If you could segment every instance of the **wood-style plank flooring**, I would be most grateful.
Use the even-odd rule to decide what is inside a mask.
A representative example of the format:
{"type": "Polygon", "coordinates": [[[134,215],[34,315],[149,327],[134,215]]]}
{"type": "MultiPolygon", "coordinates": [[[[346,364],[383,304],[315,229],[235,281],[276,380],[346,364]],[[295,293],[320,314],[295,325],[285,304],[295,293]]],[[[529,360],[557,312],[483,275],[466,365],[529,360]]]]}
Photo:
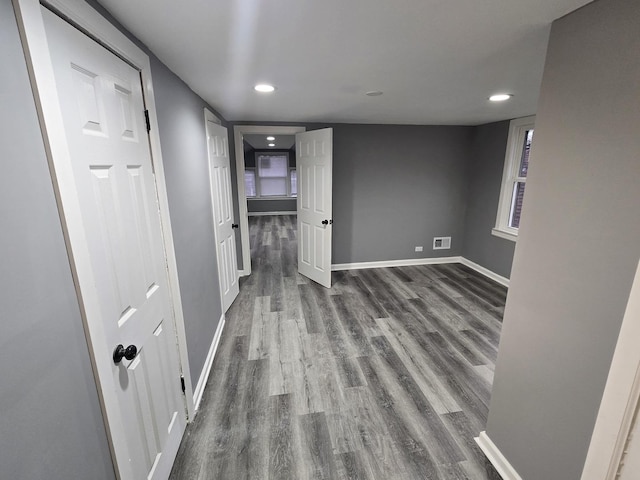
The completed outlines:
{"type": "Polygon", "coordinates": [[[333,273],[333,288],[326,289],[297,274],[296,216],[250,217],[253,274],[241,280],[240,294],[227,313],[226,324],[199,412],[185,434],[170,478],[177,479],[451,479],[500,479],[472,439],[485,428],[506,292],[505,288],[460,264],[373,269],[333,273]]]}

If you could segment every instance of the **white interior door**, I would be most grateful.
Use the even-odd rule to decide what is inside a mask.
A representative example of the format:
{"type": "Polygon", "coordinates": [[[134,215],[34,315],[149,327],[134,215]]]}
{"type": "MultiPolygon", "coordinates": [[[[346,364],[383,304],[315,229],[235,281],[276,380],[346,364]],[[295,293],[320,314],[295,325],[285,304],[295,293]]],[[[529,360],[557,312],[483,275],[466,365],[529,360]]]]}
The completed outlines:
{"type": "Polygon", "coordinates": [[[298,267],[299,273],[328,288],[331,288],[331,252],[332,230],[332,128],[323,129],[296,134],[296,153],[298,177],[297,214],[298,238],[298,267]]]}
{"type": "Polygon", "coordinates": [[[220,287],[223,307],[225,313],[239,293],[235,235],[235,231],[239,226],[234,223],[233,210],[227,129],[209,119],[205,111],[210,177],[216,246],[220,287]]]}
{"type": "Polygon", "coordinates": [[[100,358],[95,361],[111,367],[111,372],[100,379],[109,431],[119,477],[127,479],[167,479],[186,424],[185,404],[180,384],[180,370],[174,321],[172,316],[156,189],[145,118],[140,72],[49,11],[42,9],[69,153],[72,176],[57,181],[75,183],[82,217],[65,219],[81,226],[89,255],[91,278],[79,278],[80,291],[95,291],[96,305],[86,306],[87,324],[96,325],[90,339],[93,352],[115,352],[109,359],[100,358]],[[117,359],[115,353],[121,344],[127,356],[117,359]]]}

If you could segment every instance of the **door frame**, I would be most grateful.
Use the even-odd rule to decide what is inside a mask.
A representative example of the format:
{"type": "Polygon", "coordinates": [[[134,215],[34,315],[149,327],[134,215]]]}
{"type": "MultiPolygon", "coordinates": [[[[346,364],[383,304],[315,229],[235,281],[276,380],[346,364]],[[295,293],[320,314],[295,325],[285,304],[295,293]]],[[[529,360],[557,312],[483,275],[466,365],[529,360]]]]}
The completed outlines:
{"type": "MultiPolygon", "coordinates": [[[[126,474],[127,465],[119,464],[119,459],[127,458],[125,434],[122,428],[111,420],[120,418],[120,410],[114,388],[106,388],[113,382],[111,352],[103,342],[104,332],[100,319],[99,296],[95,286],[93,271],[80,211],[80,203],[71,166],[69,148],[66,138],[50,53],[43,20],[40,1],[36,0],[12,0],[28,69],[51,176],[90,357],[114,468],[119,478],[126,474]]],[[[113,25],[83,0],[42,0],[42,5],[59,13],[141,72],[143,94],[150,124],[149,140],[160,215],[172,317],[171,321],[175,330],[181,370],[185,384],[185,417],[192,420],[194,412],[193,390],[187,353],[186,336],[166,187],[149,57],[113,25]]]]}
{"type": "Polygon", "coordinates": [[[637,342],[640,337],[640,263],[639,261],[631,289],[602,399],[598,413],[582,475],[580,480],[613,480],[617,477],[627,440],[631,430],[640,399],[640,349],[637,342]]]}
{"type": "Polygon", "coordinates": [[[248,215],[247,201],[244,182],[244,175],[245,171],[243,142],[245,134],[284,135],[293,135],[306,131],[306,127],[302,126],[276,126],[254,125],[234,125],[234,137],[237,185],[237,196],[239,211],[239,218],[241,241],[241,247],[243,264],[243,268],[238,270],[239,276],[246,276],[251,274],[251,263],[249,238],[248,215]]]}

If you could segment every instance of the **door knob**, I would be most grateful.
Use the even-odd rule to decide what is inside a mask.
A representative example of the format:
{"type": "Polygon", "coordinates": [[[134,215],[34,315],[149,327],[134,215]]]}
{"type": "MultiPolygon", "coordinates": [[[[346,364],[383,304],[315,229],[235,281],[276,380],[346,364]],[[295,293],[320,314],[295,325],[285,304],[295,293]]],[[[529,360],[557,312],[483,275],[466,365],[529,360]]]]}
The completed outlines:
{"type": "Polygon", "coordinates": [[[238,224],[232,224],[232,228],[237,229],[238,228],[238,224]]]}
{"type": "Polygon", "coordinates": [[[329,221],[325,219],[325,221],[324,219],[321,223],[324,225],[328,225],[329,223],[329,221]]]}
{"type": "Polygon", "coordinates": [[[118,344],[113,353],[113,360],[116,365],[121,362],[122,358],[126,358],[127,360],[131,360],[135,358],[137,354],[137,347],[134,345],[130,345],[125,349],[122,344],[118,344]]]}

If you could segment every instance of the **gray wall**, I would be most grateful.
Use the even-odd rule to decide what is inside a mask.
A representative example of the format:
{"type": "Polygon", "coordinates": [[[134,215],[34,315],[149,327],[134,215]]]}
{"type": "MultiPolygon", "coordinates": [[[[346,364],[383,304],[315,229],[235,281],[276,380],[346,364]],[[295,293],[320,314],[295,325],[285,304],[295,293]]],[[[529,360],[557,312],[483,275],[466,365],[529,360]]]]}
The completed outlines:
{"type": "Polygon", "coordinates": [[[479,126],[474,129],[468,160],[467,208],[465,222],[463,256],[472,261],[509,279],[515,246],[515,242],[491,235],[491,229],[495,227],[509,127],[509,120],[479,126]]]}
{"type": "Polygon", "coordinates": [[[295,198],[291,199],[271,199],[267,200],[247,199],[247,206],[249,214],[253,213],[270,212],[296,212],[297,206],[297,202],[295,198]]]}
{"type": "Polygon", "coordinates": [[[202,370],[222,312],[219,289],[208,165],[208,159],[204,118],[205,102],[156,58],[152,55],[152,69],[161,144],[182,301],[192,382],[195,386],[202,370]]]}
{"type": "Polygon", "coordinates": [[[294,123],[288,125],[303,125],[309,130],[330,127],[334,128],[333,147],[333,263],[345,263],[461,255],[462,251],[466,200],[467,172],[467,158],[474,127],[339,124],[334,125],[294,123]],[[452,236],[452,250],[431,250],[433,236],[452,236]],[[414,253],[414,246],[424,245],[423,253],[414,253]]]}
{"type": "Polygon", "coordinates": [[[161,145],[182,302],[192,383],[195,386],[202,370],[222,312],[218,279],[208,167],[208,159],[204,118],[204,107],[210,108],[225,124],[224,119],[198,96],[176,75],[170,70],[143,44],[122,26],[103,8],[93,0],[88,2],[150,56],[161,145]]]}
{"type": "Polygon", "coordinates": [[[469,127],[373,125],[340,125],[334,125],[333,195],[333,263],[344,263],[460,255],[462,250],[466,192],[466,165],[470,139],[473,129],[469,127]],[[433,236],[452,236],[452,250],[432,250],[433,236]],[[414,253],[414,246],[424,245],[423,253],[414,253]]]}
{"type": "Polygon", "coordinates": [[[3,256],[0,265],[0,422],[0,477],[8,479],[76,478],[115,479],[79,310],[30,85],[10,0],[0,0],[0,57],[3,61],[0,74],[0,152],[3,168],[0,178],[0,250],[3,256]]]}
{"type": "Polygon", "coordinates": [[[576,480],[580,477],[640,252],[640,187],[640,96],[637,89],[640,76],[640,3],[636,0],[608,0],[595,2],[553,23],[542,86],[522,220],[514,261],[487,428],[490,437],[525,480],[576,480]]]}

